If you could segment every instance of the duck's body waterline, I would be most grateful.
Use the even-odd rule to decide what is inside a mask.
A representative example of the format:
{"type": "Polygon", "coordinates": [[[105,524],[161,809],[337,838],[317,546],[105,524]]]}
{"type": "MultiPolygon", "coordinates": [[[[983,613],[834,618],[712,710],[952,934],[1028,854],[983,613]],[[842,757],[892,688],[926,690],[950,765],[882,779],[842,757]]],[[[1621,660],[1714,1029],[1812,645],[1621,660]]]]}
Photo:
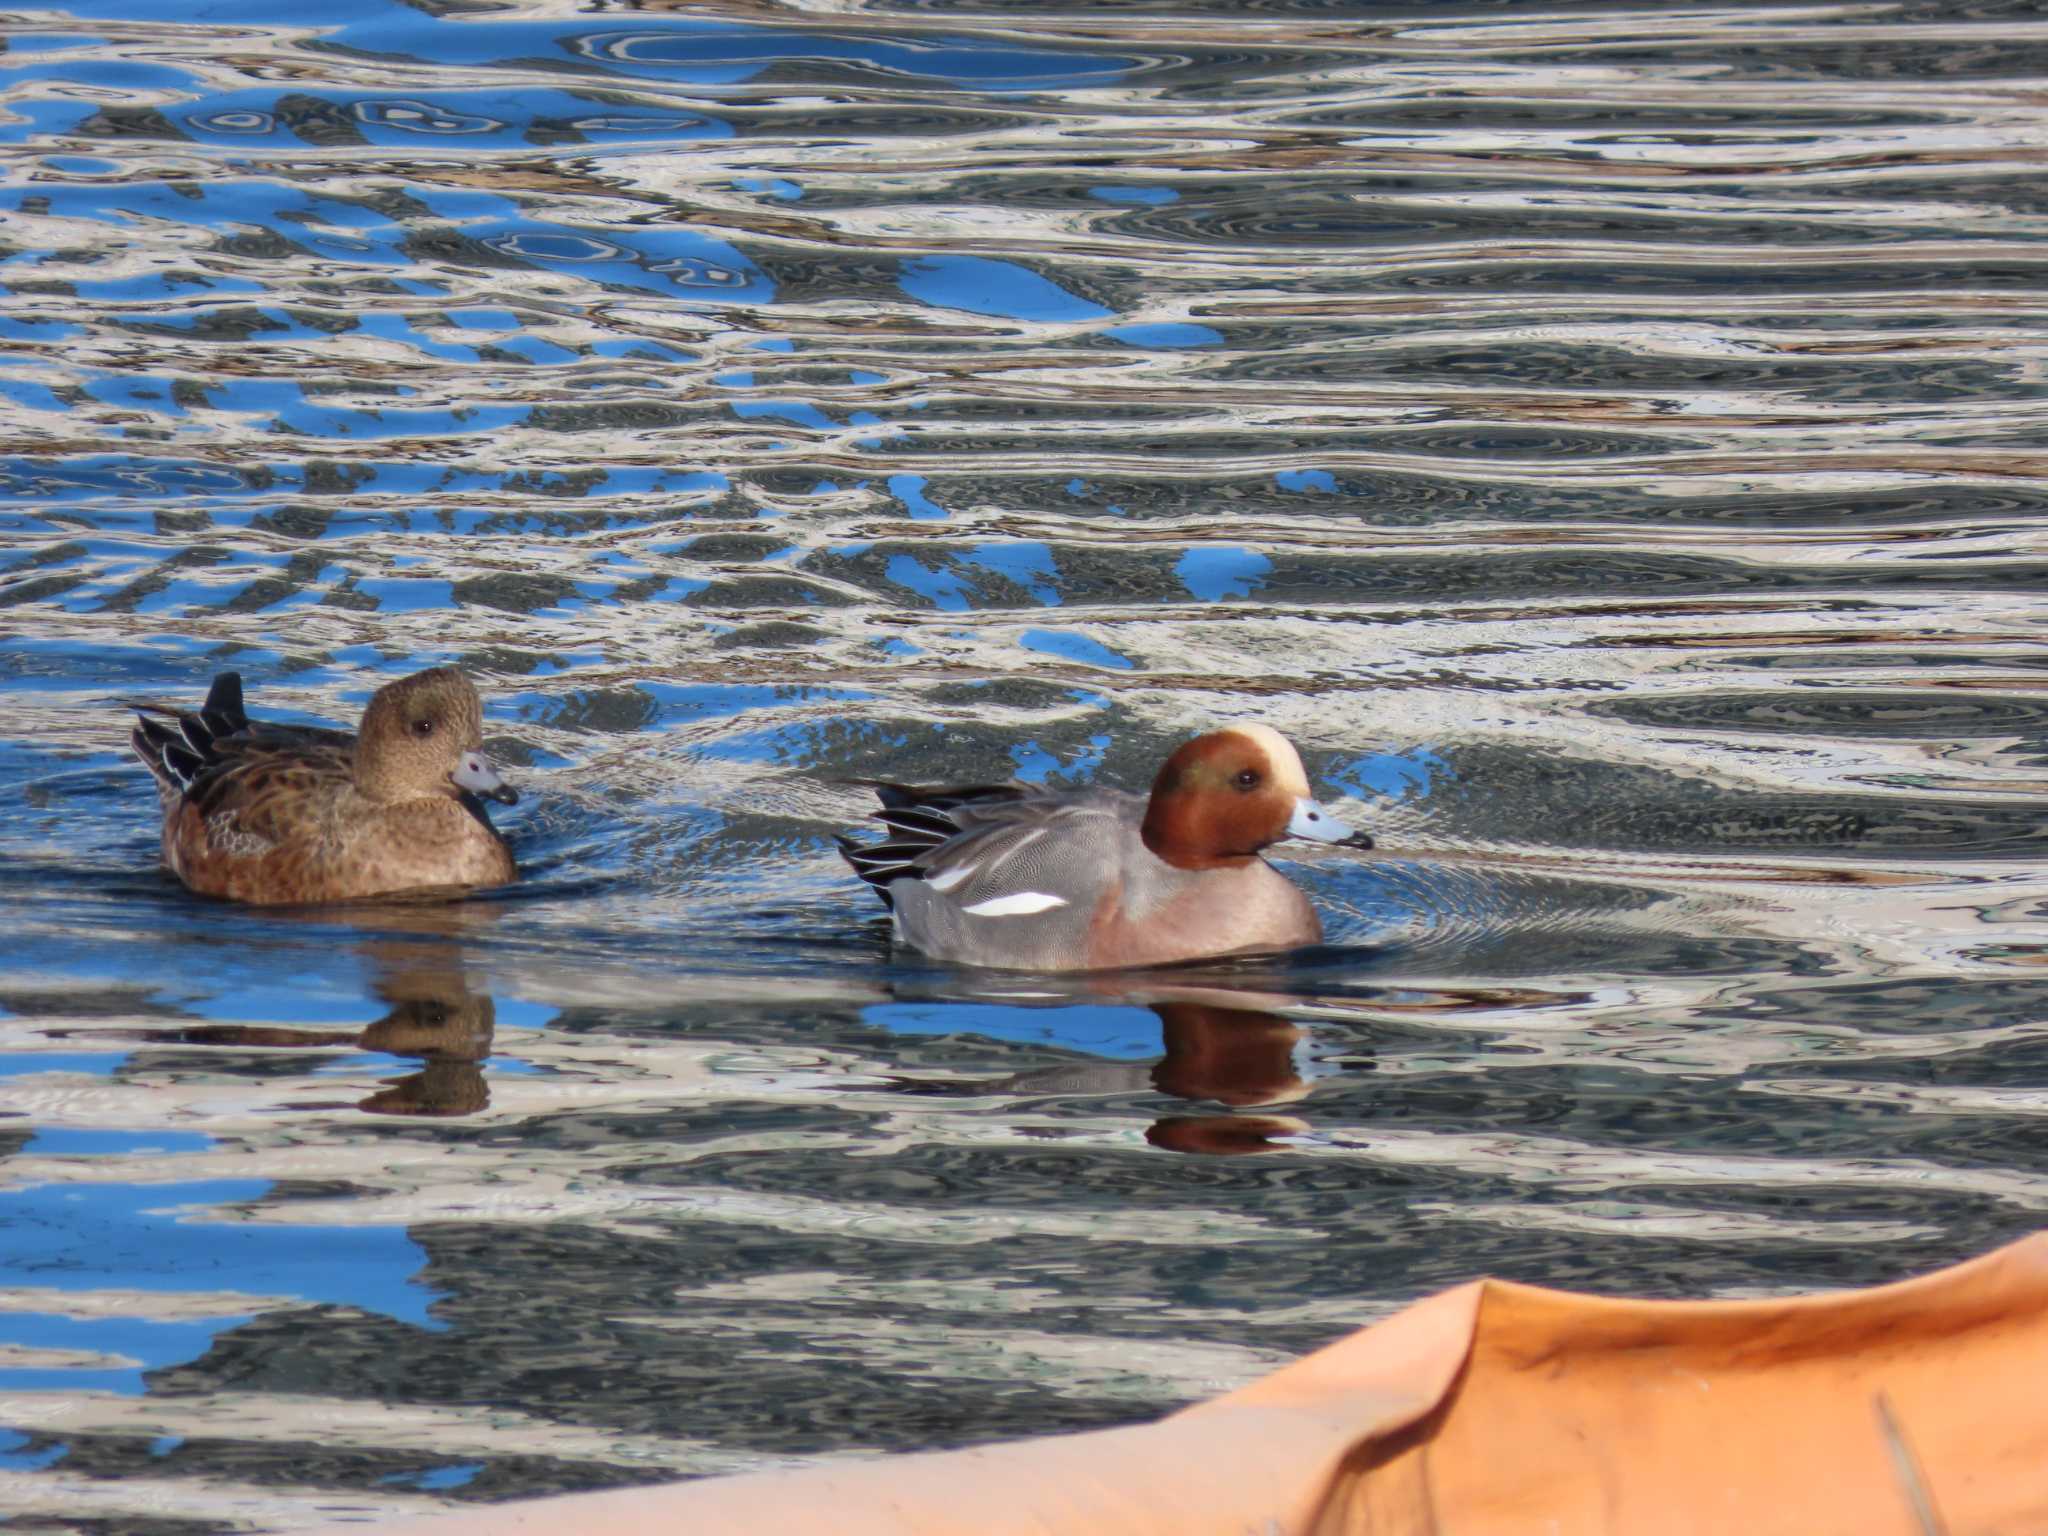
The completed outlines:
{"type": "Polygon", "coordinates": [[[934,956],[971,964],[1035,970],[1095,969],[1162,964],[1196,956],[1294,948],[1320,941],[1321,923],[1304,893],[1259,857],[1223,868],[1178,870],[1146,849],[1140,833],[1146,798],[1110,789],[1070,795],[999,803],[1011,813],[971,815],[950,861],[936,876],[891,882],[896,936],[934,956]],[[1038,886],[1055,887],[1073,894],[1058,897],[1038,886]]]}
{"type": "Polygon", "coordinates": [[[242,708],[239,677],[223,673],[196,713],[151,708],[133,732],[133,747],[156,778],[164,813],[163,862],[186,886],[199,893],[258,905],[329,903],[411,891],[482,888],[510,883],[518,875],[509,847],[492,826],[478,796],[516,800],[480,753],[481,707],[472,685],[454,668],[439,668],[387,685],[372,698],[359,733],[250,721],[242,708]]]}
{"type": "Polygon", "coordinates": [[[1110,788],[1051,793],[1012,785],[941,789],[878,784],[889,840],[867,846],[839,840],[848,862],[889,902],[897,939],[941,960],[995,968],[1062,971],[1150,966],[1242,953],[1275,952],[1317,943],[1322,923],[1304,893],[1260,856],[1260,850],[1286,837],[1371,845],[1309,799],[1299,759],[1285,740],[1265,727],[1240,727],[1198,738],[1171,756],[1147,798],[1110,788]]]}
{"type": "MultiPolygon", "coordinates": [[[[896,938],[941,960],[992,968],[1063,971],[1131,968],[1304,947],[1322,939],[1322,924],[1305,894],[1263,859],[1263,850],[1286,837],[1371,846],[1311,799],[1296,751],[1271,728],[1247,724],[1195,738],[1166,760],[1147,797],[1109,788],[1048,792],[1012,785],[929,790],[879,784],[888,841],[864,846],[839,839],[846,858],[892,908],[896,938]]],[[[143,704],[132,745],[156,779],[163,807],[163,863],[194,892],[254,904],[324,904],[400,894],[471,891],[516,880],[514,858],[477,797],[516,799],[481,755],[481,701],[460,670],[437,667],[378,689],[357,733],[250,721],[236,673],[221,674],[198,712],[143,704]]]]}

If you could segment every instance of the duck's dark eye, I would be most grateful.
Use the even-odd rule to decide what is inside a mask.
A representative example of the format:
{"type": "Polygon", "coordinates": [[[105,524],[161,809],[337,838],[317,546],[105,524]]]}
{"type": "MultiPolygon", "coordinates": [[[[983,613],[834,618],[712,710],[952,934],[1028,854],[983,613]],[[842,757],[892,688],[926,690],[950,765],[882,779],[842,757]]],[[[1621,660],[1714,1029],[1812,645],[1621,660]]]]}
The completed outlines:
{"type": "Polygon", "coordinates": [[[419,738],[424,739],[430,737],[436,728],[436,722],[431,718],[422,718],[414,721],[411,728],[414,735],[419,738]]]}
{"type": "Polygon", "coordinates": [[[1257,787],[1260,781],[1260,776],[1255,770],[1245,769],[1236,774],[1233,782],[1239,790],[1249,790],[1257,787]]]}

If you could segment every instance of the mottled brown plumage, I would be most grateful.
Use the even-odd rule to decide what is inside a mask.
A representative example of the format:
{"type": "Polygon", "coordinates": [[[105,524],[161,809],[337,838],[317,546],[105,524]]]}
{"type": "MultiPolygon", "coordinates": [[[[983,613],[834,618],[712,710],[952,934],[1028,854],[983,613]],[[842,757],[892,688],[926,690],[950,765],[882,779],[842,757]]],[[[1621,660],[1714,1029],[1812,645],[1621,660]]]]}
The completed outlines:
{"type": "Polygon", "coordinates": [[[201,710],[189,713],[147,704],[130,740],[156,779],[164,811],[163,854],[166,866],[194,892],[256,904],[326,903],[410,891],[497,886],[517,878],[510,849],[490,824],[479,793],[509,804],[516,798],[481,755],[481,703],[461,671],[444,666],[386,685],[373,695],[358,733],[250,721],[243,710],[239,675],[220,674],[201,710]]]}

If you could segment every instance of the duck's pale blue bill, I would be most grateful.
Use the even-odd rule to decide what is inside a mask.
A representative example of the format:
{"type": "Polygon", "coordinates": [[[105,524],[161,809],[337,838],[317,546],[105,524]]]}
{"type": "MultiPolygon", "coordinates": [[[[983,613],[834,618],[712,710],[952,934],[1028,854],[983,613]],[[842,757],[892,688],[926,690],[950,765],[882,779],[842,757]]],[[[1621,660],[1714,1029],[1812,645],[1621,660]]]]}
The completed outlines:
{"type": "Polygon", "coordinates": [[[1374,845],[1368,833],[1356,832],[1345,823],[1309,799],[1298,798],[1286,834],[1291,837],[1340,844],[1348,847],[1369,849],[1374,845]]]}
{"type": "Polygon", "coordinates": [[[505,805],[516,804],[518,797],[516,790],[506,783],[491,763],[479,753],[470,752],[464,754],[458,765],[450,774],[450,778],[458,787],[505,805]]]}

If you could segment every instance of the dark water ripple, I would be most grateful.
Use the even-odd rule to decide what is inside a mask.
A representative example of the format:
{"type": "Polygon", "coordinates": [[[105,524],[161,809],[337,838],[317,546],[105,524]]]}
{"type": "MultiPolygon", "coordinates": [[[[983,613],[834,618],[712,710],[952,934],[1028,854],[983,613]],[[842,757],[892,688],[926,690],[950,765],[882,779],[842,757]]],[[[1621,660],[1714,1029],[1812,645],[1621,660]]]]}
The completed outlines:
{"type": "Polygon", "coordinates": [[[1417,7],[1339,0],[1077,7],[957,0],[578,11],[566,0],[451,5],[344,0],[293,23],[253,0],[89,0],[15,14],[0,53],[0,1022],[0,1473],[16,1523],[178,1536],[1131,1421],[1234,1384],[1433,1288],[1485,1271],[1592,1290],[1739,1295],[1868,1283],[1973,1253],[2043,1221],[2048,978],[2042,405],[2048,287],[2042,25],[2032,5],[1417,7]],[[962,976],[897,954],[827,840],[863,813],[859,776],[1141,782],[1178,738],[1247,716],[1290,734],[1319,787],[1380,838],[1381,857],[1302,856],[1330,942],[1286,961],[1119,980],[962,976]],[[446,660],[479,676],[493,750],[520,767],[523,887],[463,907],[236,913],[186,899],[157,874],[152,795],[125,751],[121,700],[194,697],[227,666],[282,718],[349,720],[379,681],[446,660]]]}

